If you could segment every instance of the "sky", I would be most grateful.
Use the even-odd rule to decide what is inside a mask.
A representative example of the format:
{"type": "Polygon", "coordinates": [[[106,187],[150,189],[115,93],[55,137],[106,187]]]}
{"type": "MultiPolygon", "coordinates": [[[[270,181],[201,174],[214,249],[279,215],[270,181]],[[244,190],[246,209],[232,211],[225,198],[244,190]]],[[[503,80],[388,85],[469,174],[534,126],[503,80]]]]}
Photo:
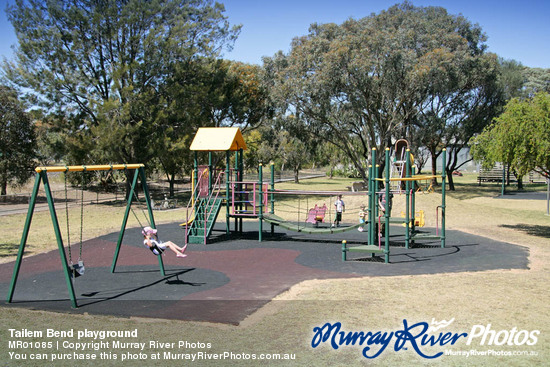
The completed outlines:
{"type": "MultiPolygon", "coordinates": [[[[333,23],[340,24],[350,18],[359,19],[384,10],[400,2],[396,0],[259,0],[218,0],[225,5],[225,13],[231,25],[242,24],[242,30],[231,52],[225,52],[224,58],[255,64],[262,64],[262,56],[272,56],[280,50],[288,53],[293,38],[307,34],[311,23],[333,23]]],[[[440,6],[446,8],[450,14],[456,15],[461,14],[474,24],[479,24],[488,37],[488,50],[506,59],[513,59],[529,67],[550,68],[550,0],[410,0],[414,6],[440,6]]],[[[15,0],[0,0],[0,59],[13,57],[11,46],[17,43],[13,28],[7,19],[5,12],[6,3],[13,4],[15,0]]]]}

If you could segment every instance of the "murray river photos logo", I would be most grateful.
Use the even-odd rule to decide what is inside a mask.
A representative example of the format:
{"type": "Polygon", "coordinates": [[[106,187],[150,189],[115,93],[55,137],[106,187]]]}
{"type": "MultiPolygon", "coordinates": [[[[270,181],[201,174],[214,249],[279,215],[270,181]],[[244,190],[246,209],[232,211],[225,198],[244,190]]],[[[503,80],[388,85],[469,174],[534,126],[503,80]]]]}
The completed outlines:
{"type": "Polygon", "coordinates": [[[536,330],[531,331],[519,330],[515,327],[509,330],[492,330],[491,324],[483,325],[474,325],[469,332],[448,332],[440,331],[453,323],[454,318],[448,321],[444,320],[437,322],[433,318],[431,324],[422,321],[411,325],[405,318],[403,322],[403,329],[392,331],[344,331],[340,322],[326,323],[322,326],[313,328],[314,334],[311,343],[312,348],[316,348],[323,343],[329,345],[336,350],[344,346],[362,346],[362,354],[365,358],[372,359],[381,355],[390,345],[395,352],[412,349],[421,357],[429,359],[437,358],[443,355],[444,351],[430,352],[430,348],[434,347],[451,346],[463,342],[468,346],[511,346],[534,346],[537,342],[540,331],[536,330]]]}

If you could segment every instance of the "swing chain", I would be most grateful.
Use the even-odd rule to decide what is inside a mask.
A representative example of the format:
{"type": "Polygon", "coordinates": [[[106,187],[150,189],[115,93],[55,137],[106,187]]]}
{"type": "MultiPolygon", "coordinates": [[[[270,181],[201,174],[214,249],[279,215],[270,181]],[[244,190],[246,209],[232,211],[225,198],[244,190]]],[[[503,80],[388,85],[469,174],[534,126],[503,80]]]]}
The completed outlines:
{"type": "Polygon", "coordinates": [[[69,168],[67,166],[64,175],[64,184],[65,202],[66,222],[67,234],[68,252],[70,265],[72,265],[71,243],[70,236],[69,212],[68,205],[68,200],[67,179],[67,173],[69,172],[69,168]]]}
{"type": "Polygon", "coordinates": [[[85,185],[85,176],[86,168],[85,166],[82,172],[82,177],[81,202],[80,224],[80,241],[79,252],[79,256],[78,260],[81,261],[82,259],[83,236],[83,229],[84,207],[84,191],[86,186],[85,185]]]}
{"type": "Polygon", "coordinates": [[[78,263],[75,265],[72,260],[72,249],[70,235],[70,224],[68,202],[68,186],[67,173],[69,172],[69,168],[66,165],[66,170],[64,176],[65,207],[66,216],[67,234],[68,253],[69,259],[69,265],[71,273],[73,279],[79,276],[84,274],[84,265],[82,260],[83,234],[84,194],[85,183],[84,174],[85,169],[84,168],[82,179],[81,201],[80,222],[80,235],[79,254],[78,263]]]}
{"type": "MultiPolygon", "coordinates": [[[[145,228],[135,212],[132,206],[130,204],[130,210],[136,219],[138,223],[142,230],[145,228]]],[[[138,206],[141,208],[142,204],[136,192],[136,188],[134,188],[133,193],[133,195],[136,201],[138,206]]],[[[142,208],[141,210],[143,216],[148,225],[151,226],[147,217],[147,216],[142,208]]],[[[128,174],[126,174],[127,180],[128,178],[128,174]]],[[[124,171],[127,173],[127,170],[124,171]]]]}

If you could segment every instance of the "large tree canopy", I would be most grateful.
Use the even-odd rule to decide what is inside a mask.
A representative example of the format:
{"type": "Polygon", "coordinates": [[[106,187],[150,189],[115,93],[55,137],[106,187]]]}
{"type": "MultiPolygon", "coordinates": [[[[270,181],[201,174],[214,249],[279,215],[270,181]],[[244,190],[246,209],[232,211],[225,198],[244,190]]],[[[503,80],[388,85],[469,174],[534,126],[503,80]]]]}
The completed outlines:
{"type": "Polygon", "coordinates": [[[504,113],[497,118],[494,123],[486,128],[483,133],[473,139],[471,143],[471,153],[475,159],[482,162],[485,167],[492,167],[497,161],[509,165],[517,174],[523,176],[533,169],[550,178],[550,93],[539,92],[532,98],[523,100],[514,98],[506,105],[504,113]]]}
{"type": "Polygon", "coordinates": [[[63,117],[57,120],[71,138],[67,143],[72,147],[73,159],[129,162],[136,161],[146,162],[153,157],[157,128],[154,124],[163,102],[159,89],[178,65],[188,63],[200,57],[217,57],[225,46],[230,47],[239,32],[239,27],[231,27],[223,14],[223,5],[207,0],[122,0],[104,1],[82,0],[69,1],[53,0],[17,0],[15,5],[8,7],[8,16],[15,29],[19,42],[15,64],[4,66],[12,80],[32,91],[38,102],[47,107],[51,112],[63,117]]]}
{"type": "Polygon", "coordinates": [[[31,119],[18,100],[18,95],[14,90],[4,86],[0,86],[0,195],[6,195],[8,183],[17,184],[23,184],[33,173],[35,153],[36,148],[34,131],[31,119]]]}
{"type": "Polygon", "coordinates": [[[177,66],[174,72],[161,89],[161,105],[163,107],[156,116],[155,124],[157,128],[155,132],[160,142],[156,147],[161,151],[157,158],[172,184],[176,175],[188,169],[193,161],[189,146],[198,127],[240,126],[244,130],[248,127],[256,127],[268,113],[267,92],[262,85],[260,75],[260,67],[218,59],[203,58],[177,66]]]}
{"type": "Polygon", "coordinates": [[[309,131],[335,144],[350,157],[364,178],[372,148],[384,149],[396,139],[405,137],[412,139],[415,131],[430,132],[437,140],[434,151],[449,143],[456,144],[459,138],[465,143],[470,138],[461,136],[458,128],[467,125],[470,130],[481,129],[490,119],[491,113],[484,108],[493,103],[492,89],[496,75],[497,57],[485,53],[485,37],[478,25],[472,25],[465,17],[449,15],[445,9],[437,7],[416,7],[404,2],[378,14],[357,20],[351,19],[341,25],[329,24],[313,24],[308,35],[294,40],[289,55],[281,53],[264,60],[267,73],[273,80],[272,87],[274,98],[281,103],[283,114],[298,112],[307,123],[309,131]]]}

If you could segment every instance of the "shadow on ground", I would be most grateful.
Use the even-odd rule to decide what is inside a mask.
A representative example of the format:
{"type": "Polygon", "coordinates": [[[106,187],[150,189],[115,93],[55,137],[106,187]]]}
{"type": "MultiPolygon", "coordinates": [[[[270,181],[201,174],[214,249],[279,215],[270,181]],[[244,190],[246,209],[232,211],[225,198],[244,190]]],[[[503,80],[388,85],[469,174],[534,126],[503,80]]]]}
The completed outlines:
{"type": "Polygon", "coordinates": [[[18,253],[19,244],[12,244],[0,243],[0,258],[8,257],[12,257],[18,253]]]}
{"type": "Polygon", "coordinates": [[[521,231],[527,234],[534,236],[545,238],[550,238],[550,226],[535,225],[521,224],[515,225],[501,225],[500,227],[521,231]]]}

